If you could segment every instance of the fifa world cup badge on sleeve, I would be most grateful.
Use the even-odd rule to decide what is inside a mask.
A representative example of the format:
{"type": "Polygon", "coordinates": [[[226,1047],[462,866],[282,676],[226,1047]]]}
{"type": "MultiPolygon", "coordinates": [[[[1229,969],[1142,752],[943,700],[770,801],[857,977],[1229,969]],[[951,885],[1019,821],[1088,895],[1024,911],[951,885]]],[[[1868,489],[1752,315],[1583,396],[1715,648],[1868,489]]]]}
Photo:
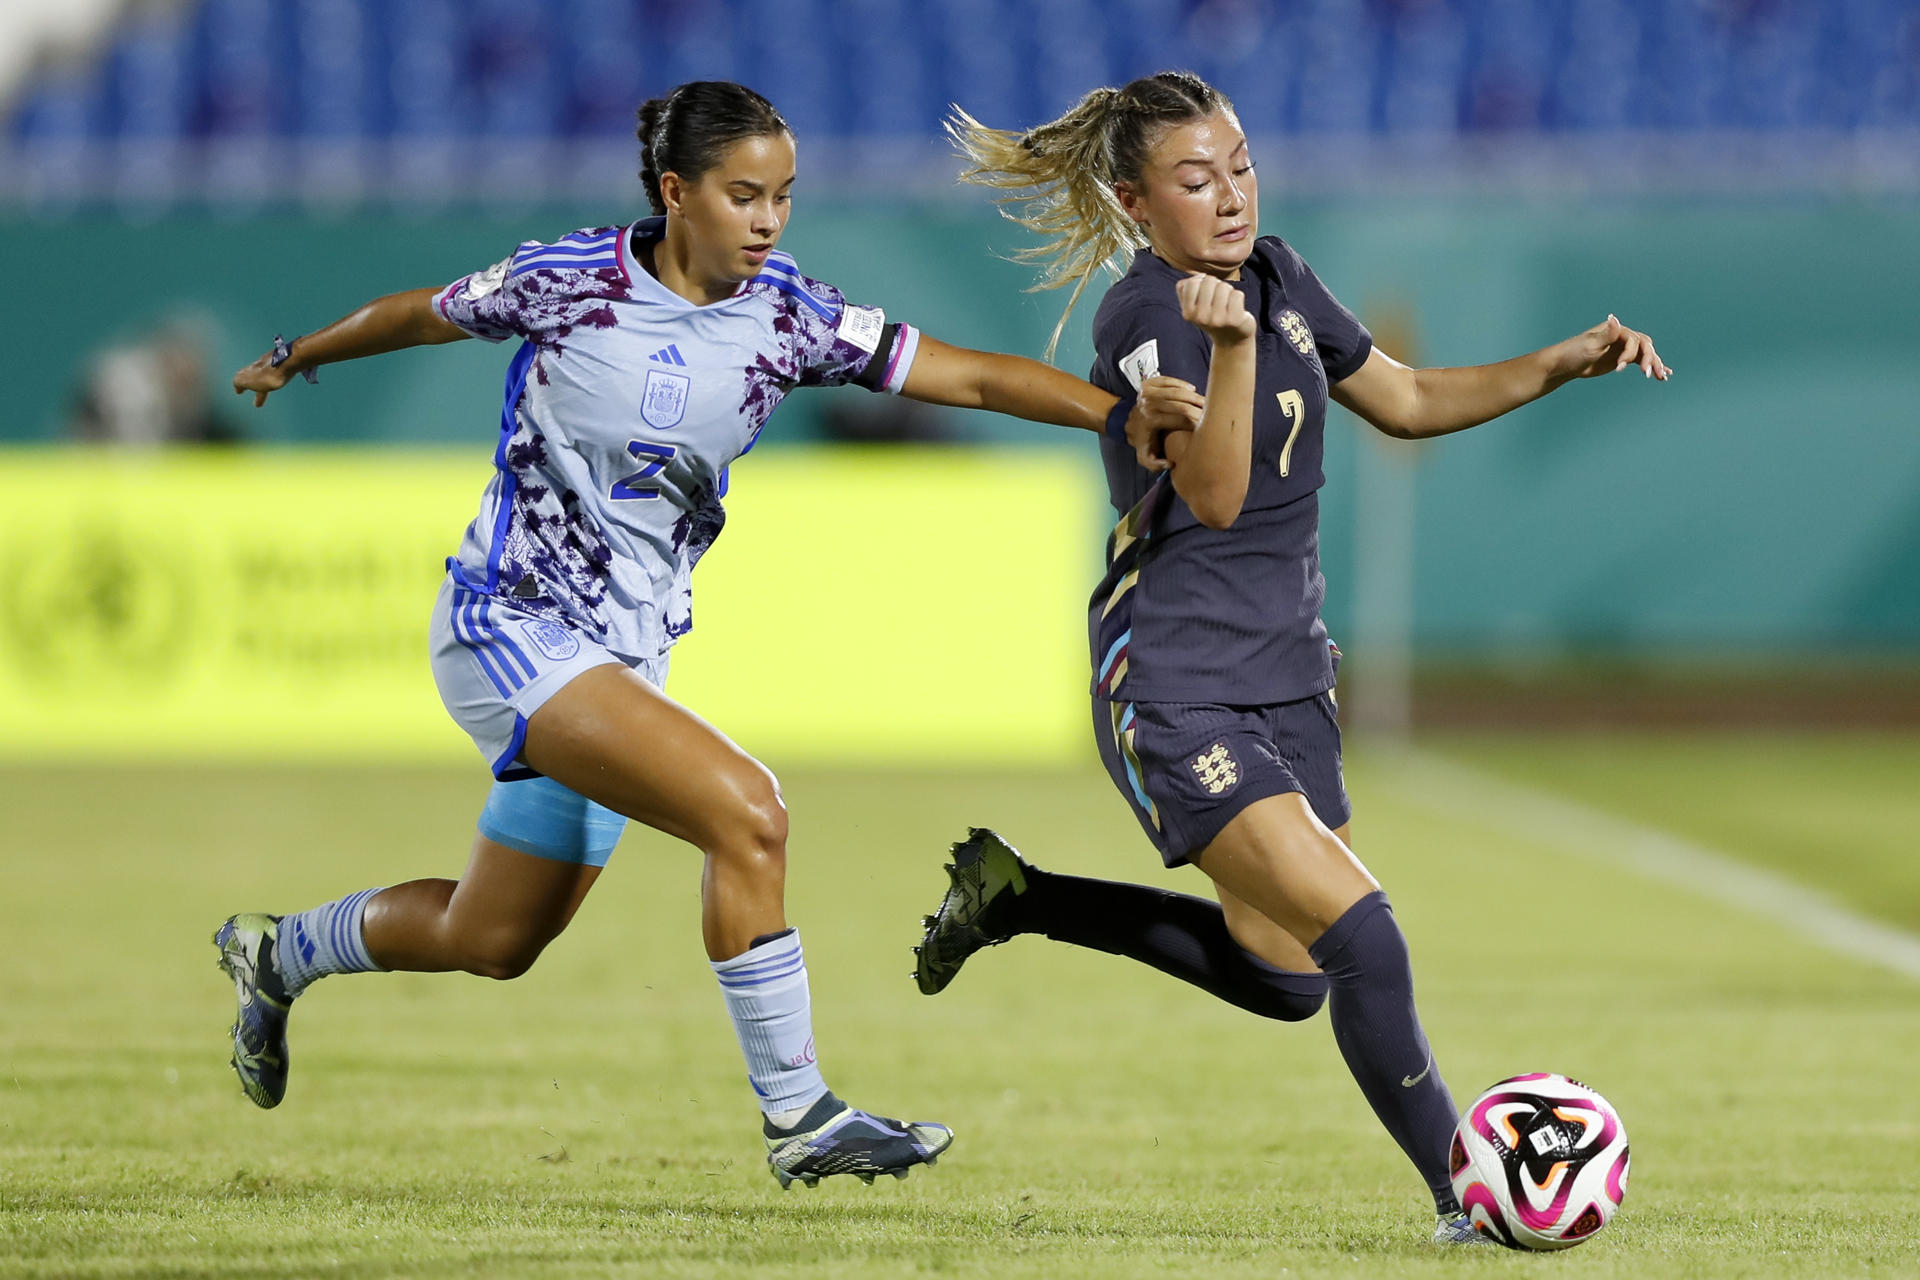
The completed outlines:
{"type": "Polygon", "coordinates": [[[1137,393],[1145,380],[1159,374],[1157,339],[1149,339],[1122,358],[1118,363],[1119,368],[1137,393]]]}
{"type": "Polygon", "coordinates": [[[512,260],[508,258],[481,272],[475,274],[469,278],[464,290],[465,297],[470,301],[476,301],[498,290],[504,282],[512,260]]]}
{"type": "Polygon", "coordinates": [[[849,305],[844,308],[837,330],[837,337],[869,354],[875,351],[884,327],[885,320],[884,313],[877,308],[849,305]]]}
{"type": "Polygon", "coordinates": [[[649,369],[644,386],[641,409],[642,416],[649,425],[661,431],[677,426],[684,416],[690,387],[690,377],[649,369]]]}

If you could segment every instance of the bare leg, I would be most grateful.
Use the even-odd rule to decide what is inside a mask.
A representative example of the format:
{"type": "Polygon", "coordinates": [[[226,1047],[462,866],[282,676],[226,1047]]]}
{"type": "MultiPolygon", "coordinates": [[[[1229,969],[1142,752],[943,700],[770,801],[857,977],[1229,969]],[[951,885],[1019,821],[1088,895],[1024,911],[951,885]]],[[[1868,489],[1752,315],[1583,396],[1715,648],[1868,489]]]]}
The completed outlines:
{"type": "MultiPolygon", "coordinates": [[[[1299,972],[1317,972],[1305,946],[1291,934],[1225,888],[1216,884],[1216,895],[1222,907],[1229,933],[1242,948],[1270,964],[1283,969],[1299,972]]],[[[1331,832],[1341,843],[1351,848],[1350,822],[1331,832]]]]}
{"type": "Polygon", "coordinates": [[[773,775],[719,731],[623,667],[605,664],[582,673],[557,693],[530,719],[524,751],[528,763],[550,778],[630,818],[695,845],[705,856],[702,884],[702,934],[710,960],[725,960],[747,951],[755,938],[785,930],[784,891],[787,814],[773,775]]]}
{"type": "Polygon", "coordinates": [[[1237,815],[1211,844],[1192,859],[1218,886],[1292,937],[1302,948],[1311,946],[1347,909],[1380,887],[1344,843],[1314,815],[1304,796],[1296,792],[1268,797],[1254,803],[1237,815]]]}
{"type": "Polygon", "coordinates": [[[565,929],[599,874],[600,868],[533,856],[476,835],[469,863],[460,880],[422,879],[388,887],[368,901],[362,926],[369,953],[384,969],[425,972],[462,971],[503,980],[523,975],[548,943],[565,929]]]}
{"type": "Polygon", "coordinates": [[[702,935],[765,1118],[770,1164],[783,1185],[839,1173],[904,1175],[911,1165],[932,1160],[953,1141],[945,1126],[884,1120],[850,1109],[830,1092],[817,1063],[804,959],[798,938],[787,931],[783,905],[788,821],[773,775],[713,727],[622,666],[603,665],[576,676],[531,717],[523,750],[526,761],[544,775],[610,809],[691,844],[703,851],[702,935]]]}

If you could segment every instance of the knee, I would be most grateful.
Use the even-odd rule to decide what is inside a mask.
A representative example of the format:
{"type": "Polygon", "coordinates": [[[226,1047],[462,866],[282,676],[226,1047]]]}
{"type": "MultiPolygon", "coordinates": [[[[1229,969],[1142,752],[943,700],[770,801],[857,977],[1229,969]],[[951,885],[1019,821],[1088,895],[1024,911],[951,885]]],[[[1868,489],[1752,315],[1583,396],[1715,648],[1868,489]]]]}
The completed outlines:
{"type": "Polygon", "coordinates": [[[469,940],[465,952],[463,968],[474,975],[502,981],[518,978],[528,972],[554,935],[545,932],[514,929],[500,929],[469,940]]]}
{"type": "Polygon", "coordinates": [[[1299,1022],[1312,1018],[1326,1002],[1331,984],[1325,973],[1284,968],[1269,963],[1250,953],[1243,953],[1245,965],[1239,986],[1246,996],[1242,1006],[1261,1017],[1286,1022],[1299,1022]]]}
{"type": "Polygon", "coordinates": [[[757,765],[737,782],[724,814],[719,815],[706,849],[710,854],[736,864],[772,873],[784,873],[789,818],[776,780],[771,773],[757,765]]]}
{"type": "Polygon", "coordinates": [[[1304,990],[1294,989],[1270,989],[1263,993],[1253,1011],[1263,1017],[1285,1022],[1300,1022],[1312,1018],[1324,1004],[1327,996],[1326,984],[1322,983],[1317,989],[1304,990]]]}

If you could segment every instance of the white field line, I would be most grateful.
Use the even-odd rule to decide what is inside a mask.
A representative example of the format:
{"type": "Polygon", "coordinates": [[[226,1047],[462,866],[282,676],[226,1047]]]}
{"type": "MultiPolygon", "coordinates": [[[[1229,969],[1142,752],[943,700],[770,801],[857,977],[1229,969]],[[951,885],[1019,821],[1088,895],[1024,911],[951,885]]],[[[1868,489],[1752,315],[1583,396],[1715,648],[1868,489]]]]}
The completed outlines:
{"type": "MultiPolygon", "coordinates": [[[[1837,903],[1820,890],[1663,831],[1634,822],[1416,750],[1377,757],[1381,773],[1401,797],[1419,807],[1494,828],[1570,854],[1618,866],[1778,923],[1832,951],[1920,981],[1920,936],[1863,916],[1837,903]]],[[[1809,871],[1817,875],[1821,851],[1808,849],[1809,871]]]]}

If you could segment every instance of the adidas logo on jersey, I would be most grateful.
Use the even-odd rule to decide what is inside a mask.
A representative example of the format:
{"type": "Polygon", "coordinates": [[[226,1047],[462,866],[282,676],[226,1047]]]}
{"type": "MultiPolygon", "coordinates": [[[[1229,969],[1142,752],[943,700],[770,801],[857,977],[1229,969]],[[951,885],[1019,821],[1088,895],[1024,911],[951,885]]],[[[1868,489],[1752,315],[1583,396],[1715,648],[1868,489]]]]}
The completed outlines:
{"type": "Polygon", "coordinates": [[[648,356],[649,360],[672,365],[685,366],[686,362],[679,352],[676,345],[670,345],[648,356]]]}

